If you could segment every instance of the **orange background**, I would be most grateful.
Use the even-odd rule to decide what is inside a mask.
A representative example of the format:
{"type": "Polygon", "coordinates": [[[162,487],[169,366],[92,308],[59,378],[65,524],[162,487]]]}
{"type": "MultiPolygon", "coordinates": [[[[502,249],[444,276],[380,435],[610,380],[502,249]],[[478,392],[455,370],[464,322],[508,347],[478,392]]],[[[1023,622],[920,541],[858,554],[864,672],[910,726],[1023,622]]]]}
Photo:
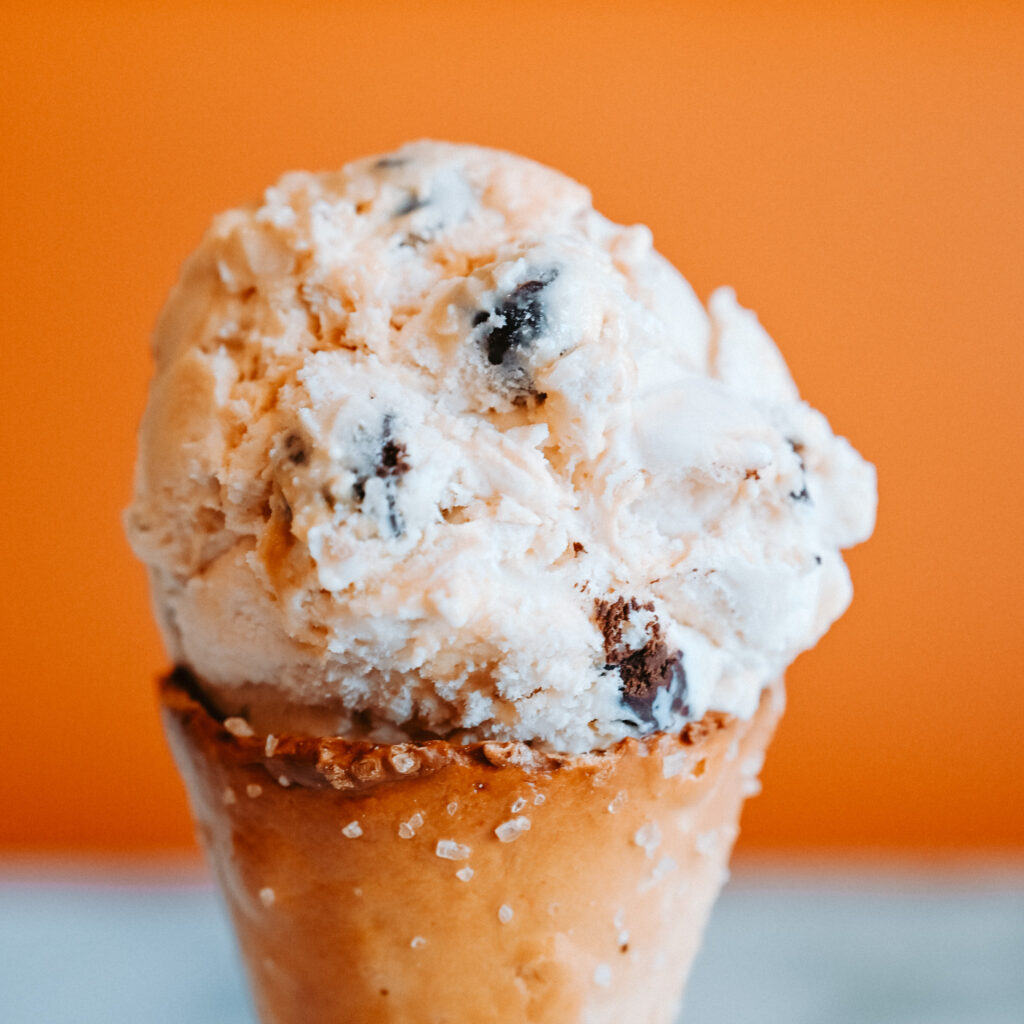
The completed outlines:
{"type": "Polygon", "coordinates": [[[247,199],[290,167],[327,168],[421,135],[472,141],[516,150],[565,170],[592,187],[598,207],[617,221],[649,223],[658,244],[703,294],[731,282],[779,341],[804,394],[879,467],[881,510],[876,538],[849,556],[858,594],[850,613],[790,674],[790,708],[746,820],[745,848],[1024,849],[1024,665],[1021,520],[1024,103],[1024,13],[1010,4],[851,4],[827,14],[816,4],[631,3],[121,3],[5,4],[0,42],[3,225],[0,234],[0,400],[3,499],[0,685],[0,850],[174,849],[191,843],[185,803],[158,728],[151,680],[164,664],[143,580],[123,541],[118,512],[128,502],[135,433],[149,372],[147,333],[181,262],[215,211],[247,199]]]}

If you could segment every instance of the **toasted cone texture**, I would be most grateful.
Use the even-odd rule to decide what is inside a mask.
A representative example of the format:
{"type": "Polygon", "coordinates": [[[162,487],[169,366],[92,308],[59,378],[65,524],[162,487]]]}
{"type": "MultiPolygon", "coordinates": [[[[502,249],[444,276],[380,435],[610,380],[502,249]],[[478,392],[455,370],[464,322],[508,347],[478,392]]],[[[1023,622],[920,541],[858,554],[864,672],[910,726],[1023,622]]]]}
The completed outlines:
{"type": "Polygon", "coordinates": [[[246,961],[260,1018],[266,1024],[620,1024],[666,1024],[676,1018],[682,989],[709,912],[724,879],[743,798],[750,793],[782,704],[781,686],[765,691],[758,714],[749,722],[711,713],[679,735],[659,734],[588,755],[549,756],[518,743],[454,746],[443,741],[385,747],[342,740],[254,736],[240,719],[217,720],[197,698],[197,691],[176,674],[161,686],[165,724],[210,861],[221,883],[246,961]]]}

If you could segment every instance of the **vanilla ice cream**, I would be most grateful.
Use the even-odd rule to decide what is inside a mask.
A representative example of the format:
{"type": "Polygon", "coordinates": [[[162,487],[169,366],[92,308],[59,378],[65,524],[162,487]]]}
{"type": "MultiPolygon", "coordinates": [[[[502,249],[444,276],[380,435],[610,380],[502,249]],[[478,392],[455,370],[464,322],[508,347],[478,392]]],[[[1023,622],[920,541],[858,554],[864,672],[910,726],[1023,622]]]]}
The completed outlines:
{"type": "Polygon", "coordinates": [[[702,718],[709,709],[749,719],[766,687],[844,611],[852,591],[840,550],[867,538],[874,524],[874,470],[798,394],[778,351],[757,320],[724,288],[704,308],[685,281],[653,248],[646,227],[618,227],[593,210],[588,190],[559,173],[503,152],[423,141],[327,174],[289,173],[257,203],[219,216],[183,270],[154,334],[156,371],[142,428],[134,501],[126,516],[130,541],[147,568],[170,657],[196,676],[222,711],[287,721],[292,729],[378,739],[522,740],[546,750],[579,753],[702,718]]]}

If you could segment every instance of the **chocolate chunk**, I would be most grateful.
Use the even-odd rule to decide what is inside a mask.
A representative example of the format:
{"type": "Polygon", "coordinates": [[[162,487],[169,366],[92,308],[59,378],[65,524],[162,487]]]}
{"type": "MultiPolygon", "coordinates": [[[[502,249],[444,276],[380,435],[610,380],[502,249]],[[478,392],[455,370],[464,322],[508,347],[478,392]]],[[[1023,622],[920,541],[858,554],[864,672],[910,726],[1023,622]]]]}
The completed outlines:
{"type": "Polygon", "coordinates": [[[478,310],[472,318],[473,328],[484,326],[477,339],[489,365],[496,368],[496,384],[510,397],[513,404],[519,406],[543,404],[548,394],[538,392],[533,384],[528,363],[528,351],[533,342],[545,333],[548,325],[548,314],[543,292],[558,276],[558,269],[550,268],[519,285],[499,300],[492,310],[478,310]]]}
{"type": "Polygon", "coordinates": [[[424,198],[414,192],[410,191],[405,199],[394,212],[394,217],[401,217],[409,214],[430,204],[429,198],[424,198]]]}
{"type": "Polygon", "coordinates": [[[808,490],[806,482],[806,469],[802,454],[804,450],[804,445],[790,438],[785,439],[797,456],[801,472],[803,475],[802,486],[799,491],[789,491],[789,498],[796,501],[811,503],[811,497],[808,490]]]}
{"type": "Polygon", "coordinates": [[[295,465],[303,465],[307,462],[308,454],[304,443],[300,436],[295,433],[291,433],[285,438],[284,445],[286,457],[295,465]]]}
{"type": "Polygon", "coordinates": [[[393,417],[389,415],[384,418],[382,438],[383,443],[381,449],[379,461],[375,471],[376,476],[384,478],[399,477],[405,474],[411,468],[407,460],[407,450],[405,445],[394,440],[391,433],[393,424],[393,417]]]}
{"type": "Polygon", "coordinates": [[[491,365],[498,366],[506,364],[510,354],[521,348],[527,347],[538,337],[542,335],[547,325],[547,314],[542,294],[544,290],[557,276],[557,270],[550,269],[519,285],[501,300],[492,312],[479,311],[473,318],[473,325],[477,326],[491,319],[500,318],[502,323],[491,326],[482,335],[481,342],[485,349],[488,361],[491,365]]]}
{"type": "Polygon", "coordinates": [[[597,622],[603,633],[606,670],[617,669],[620,676],[623,702],[643,724],[652,727],[656,726],[653,705],[660,691],[667,690],[671,698],[670,707],[673,712],[689,714],[687,699],[687,684],[682,651],[671,651],[664,639],[661,625],[656,617],[649,622],[645,645],[638,649],[629,648],[624,641],[624,633],[633,614],[640,611],[653,612],[653,604],[649,602],[642,605],[634,598],[619,597],[613,601],[595,600],[597,622]]]}
{"type": "Polygon", "coordinates": [[[353,495],[357,503],[361,504],[366,498],[366,482],[372,475],[383,480],[388,511],[388,524],[394,537],[401,536],[405,528],[403,519],[397,505],[397,488],[402,476],[410,470],[411,466],[407,458],[407,450],[404,444],[394,439],[393,434],[394,416],[388,413],[383,420],[377,457],[369,470],[359,475],[353,485],[353,495]]]}

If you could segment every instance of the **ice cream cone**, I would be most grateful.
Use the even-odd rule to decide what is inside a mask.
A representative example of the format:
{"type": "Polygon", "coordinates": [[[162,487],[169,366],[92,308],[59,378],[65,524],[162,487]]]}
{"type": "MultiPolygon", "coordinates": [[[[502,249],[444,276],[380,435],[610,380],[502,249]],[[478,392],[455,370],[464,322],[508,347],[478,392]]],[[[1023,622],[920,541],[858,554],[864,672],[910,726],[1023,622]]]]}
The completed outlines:
{"type": "Polygon", "coordinates": [[[677,734],[623,740],[609,750],[583,755],[547,755],[519,743],[373,745],[339,739],[254,735],[244,719],[219,720],[187,678],[177,673],[162,683],[164,721],[210,861],[228,902],[263,1024],[334,1024],[387,1021],[409,1024],[600,1024],[626,1021],[665,1024],[675,1019],[686,977],[713,901],[723,882],[743,799],[756,789],[756,775],[782,705],[781,685],[765,690],[757,714],[749,721],[712,712],[677,734]]]}

